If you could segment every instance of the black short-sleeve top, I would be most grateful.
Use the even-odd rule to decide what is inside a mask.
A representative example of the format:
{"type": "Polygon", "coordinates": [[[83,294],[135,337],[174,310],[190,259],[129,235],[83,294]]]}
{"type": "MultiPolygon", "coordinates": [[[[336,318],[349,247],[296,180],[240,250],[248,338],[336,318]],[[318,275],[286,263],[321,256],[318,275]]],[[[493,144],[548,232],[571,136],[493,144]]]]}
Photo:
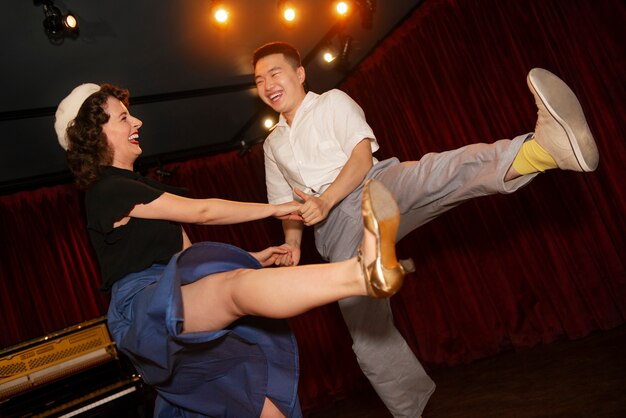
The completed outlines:
{"type": "Polygon", "coordinates": [[[114,228],[114,223],[127,216],[135,205],[148,203],[158,198],[165,192],[181,195],[187,194],[185,189],[165,185],[131,171],[109,166],[103,169],[103,175],[87,189],[85,197],[87,224],[89,235],[99,261],[102,278],[102,290],[109,291],[113,283],[130,273],[141,271],[155,264],[166,264],[174,254],[182,250],[182,227],[178,223],[161,220],[131,218],[127,224],[114,228]]]}

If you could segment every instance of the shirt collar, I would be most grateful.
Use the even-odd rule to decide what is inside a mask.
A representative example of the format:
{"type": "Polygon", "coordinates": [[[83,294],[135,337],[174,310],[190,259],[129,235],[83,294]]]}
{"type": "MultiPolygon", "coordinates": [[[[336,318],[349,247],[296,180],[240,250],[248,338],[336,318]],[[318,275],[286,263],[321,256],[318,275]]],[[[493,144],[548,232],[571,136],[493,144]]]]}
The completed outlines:
{"type": "Polygon", "coordinates": [[[142,176],[140,174],[126,169],[122,169],[114,166],[109,165],[107,166],[103,166],[102,171],[101,171],[103,175],[120,175],[124,177],[137,179],[138,178],[142,176]]]}
{"type": "MultiPolygon", "coordinates": [[[[298,115],[302,113],[307,111],[309,107],[313,104],[314,100],[320,95],[310,91],[306,93],[305,97],[297,110],[293,120],[295,121],[297,119],[298,115]]],[[[286,119],[281,112],[279,116],[278,126],[288,126],[286,119]]]]}

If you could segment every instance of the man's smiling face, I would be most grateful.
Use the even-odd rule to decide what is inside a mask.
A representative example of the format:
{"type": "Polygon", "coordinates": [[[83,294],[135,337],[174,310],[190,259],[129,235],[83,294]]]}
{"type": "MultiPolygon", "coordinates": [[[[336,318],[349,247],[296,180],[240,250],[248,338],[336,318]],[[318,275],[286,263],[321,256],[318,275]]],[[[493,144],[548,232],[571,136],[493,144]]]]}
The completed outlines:
{"type": "Polygon", "coordinates": [[[259,96],[263,102],[264,102],[277,112],[282,113],[290,124],[297,109],[304,99],[306,94],[304,90],[303,84],[305,77],[305,72],[303,67],[294,68],[285,57],[283,54],[272,54],[259,59],[255,67],[255,80],[259,96]]]}

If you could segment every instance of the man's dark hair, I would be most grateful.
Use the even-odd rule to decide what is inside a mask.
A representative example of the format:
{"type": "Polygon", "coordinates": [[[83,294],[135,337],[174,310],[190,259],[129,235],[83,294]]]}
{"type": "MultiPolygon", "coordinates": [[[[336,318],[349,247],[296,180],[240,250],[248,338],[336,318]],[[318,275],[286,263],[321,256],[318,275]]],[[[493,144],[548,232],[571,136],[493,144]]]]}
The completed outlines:
{"type": "Polygon", "coordinates": [[[278,54],[282,54],[293,68],[296,69],[301,66],[301,60],[299,52],[295,47],[288,43],[284,42],[272,42],[265,44],[255,50],[253,54],[253,66],[254,68],[259,60],[269,55],[278,54]]]}

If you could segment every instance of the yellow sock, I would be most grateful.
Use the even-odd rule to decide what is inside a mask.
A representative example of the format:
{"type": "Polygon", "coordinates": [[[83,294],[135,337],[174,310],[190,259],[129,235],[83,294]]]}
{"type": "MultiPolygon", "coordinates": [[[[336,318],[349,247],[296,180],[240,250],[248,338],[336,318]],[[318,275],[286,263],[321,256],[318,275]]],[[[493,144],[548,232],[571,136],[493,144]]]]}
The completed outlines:
{"type": "Polygon", "coordinates": [[[524,175],[539,172],[543,172],[549,169],[558,168],[555,160],[533,139],[525,141],[513,162],[512,167],[520,174],[524,175]]]}

